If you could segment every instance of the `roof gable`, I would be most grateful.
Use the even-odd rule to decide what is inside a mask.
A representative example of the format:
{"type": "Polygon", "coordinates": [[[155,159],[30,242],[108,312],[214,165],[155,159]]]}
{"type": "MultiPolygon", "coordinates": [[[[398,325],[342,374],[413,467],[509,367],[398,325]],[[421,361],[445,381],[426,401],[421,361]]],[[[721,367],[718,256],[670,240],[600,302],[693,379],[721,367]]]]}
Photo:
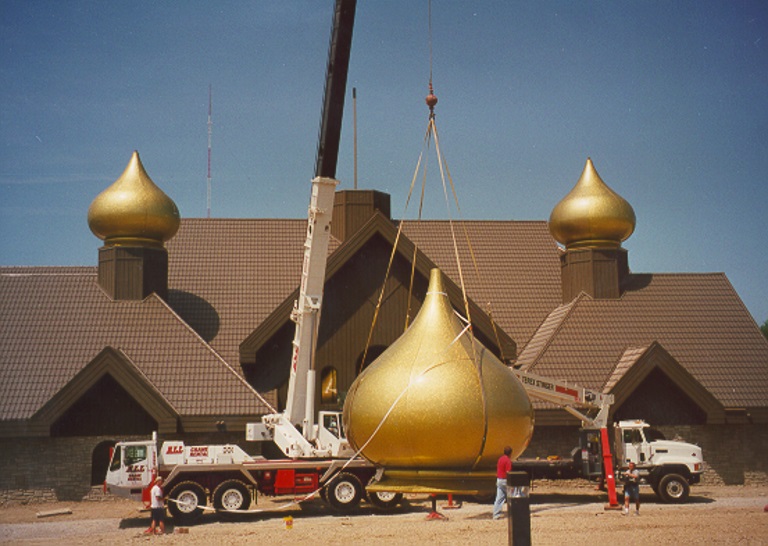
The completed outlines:
{"type": "MultiPolygon", "coordinates": [[[[344,242],[329,258],[326,270],[326,282],[333,282],[333,277],[359,252],[375,237],[382,237],[390,247],[394,247],[397,240],[396,252],[409,263],[415,258],[415,270],[424,279],[428,279],[430,270],[437,266],[404,235],[384,216],[377,211],[370,220],[351,237],[344,242]]],[[[292,293],[275,309],[273,313],[254,330],[240,345],[240,361],[244,364],[252,364],[254,356],[262,345],[270,339],[286,324],[295,301],[300,292],[297,286],[292,293]]],[[[495,329],[490,317],[473,301],[469,301],[470,311],[476,332],[490,340],[499,340],[505,355],[510,358],[515,354],[515,343],[504,331],[495,329]]],[[[461,310],[464,306],[460,288],[450,278],[446,278],[446,289],[453,305],[461,310]]]]}
{"type": "MultiPolygon", "coordinates": [[[[725,407],[761,407],[768,401],[768,341],[761,334],[754,321],[723,274],[632,274],[621,298],[597,300],[584,295],[576,298],[556,329],[543,330],[536,344],[541,350],[522,351],[518,364],[537,374],[571,380],[591,388],[602,388],[610,379],[628,347],[645,346],[657,341],[687,372],[725,407]]],[[[556,308],[553,314],[563,313],[563,308],[556,308]]]]}
{"type": "Polygon", "coordinates": [[[28,275],[17,268],[8,275],[3,267],[0,271],[0,288],[4,309],[0,322],[0,421],[9,422],[29,419],[63,389],[107,347],[117,348],[147,379],[180,416],[262,414],[272,407],[156,295],[152,295],[142,301],[111,301],[97,285],[95,269],[70,274],[44,273],[35,268],[28,275]]]}
{"type": "MultiPolygon", "coordinates": [[[[241,342],[293,292],[300,278],[307,224],[307,219],[182,219],[178,234],[166,244],[169,254],[169,304],[184,320],[195,328],[226,361],[236,365],[239,359],[238,348],[241,342]]],[[[329,252],[338,247],[340,242],[331,237],[329,252]]]]}
{"type": "Polygon", "coordinates": [[[725,423],[725,413],[722,405],[656,341],[644,347],[630,347],[626,349],[604,387],[602,392],[614,394],[614,407],[619,408],[656,367],[667,376],[696,404],[707,414],[707,423],[712,424],[725,423]]]}
{"type": "Polygon", "coordinates": [[[559,248],[550,233],[546,221],[502,221],[470,220],[454,221],[457,251],[454,251],[450,222],[440,220],[405,222],[402,232],[451,279],[458,280],[459,276],[456,260],[457,253],[462,265],[464,281],[468,296],[474,301],[479,303],[486,313],[491,313],[496,324],[516,342],[518,350],[524,347],[550,312],[562,303],[560,271],[559,248]]]}
{"type": "Polygon", "coordinates": [[[109,374],[141,405],[158,424],[158,433],[175,433],[178,415],[169,403],[140,370],[121,350],[110,347],[106,347],[89,363],[84,367],[32,417],[32,427],[44,430],[46,435],[50,427],[68,408],[103,376],[109,374]]]}

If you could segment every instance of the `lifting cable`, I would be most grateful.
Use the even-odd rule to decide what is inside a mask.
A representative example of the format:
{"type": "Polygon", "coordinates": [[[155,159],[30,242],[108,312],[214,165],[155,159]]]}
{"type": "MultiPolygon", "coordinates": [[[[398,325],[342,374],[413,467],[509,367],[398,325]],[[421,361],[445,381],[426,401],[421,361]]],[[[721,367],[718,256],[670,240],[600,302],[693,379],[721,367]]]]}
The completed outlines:
{"type": "MultiPolygon", "coordinates": [[[[425,100],[430,111],[427,129],[424,138],[421,151],[414,171],[404,209],[392,249],[366,343],[357,373],[361,372],[365,366],[376,325],[387,288],[392,266],[397,253],[406,216],[420,171],[422,176],[419,207],[416,222],[421,223],[425,198],[427,175],[428,151],[433,140],[439,168],[448,218],[466,319],[469,326],[468,332],[472,339],[473,352],[475,346],[471,315],[464,274],[462,266],[448,192],[449,184],[458,215],[461,219],[461,211],[455,185],[446,161],[441,152],[435,118],[434,108],[438,101],[433,91],[432,72],[433,63],[431,1],[430,0],[428,17],[429,37],[429,93],[425,100]]],[[[404,331],[410,324],[418,248],[414,242],[413,247],[404,331]]],[[[469,235],[466,224],[461,223],[463,234],[474,270],[477,279],[481,279],[478,263],[469,235]]],[[[490,300],[487,304],[487,312],[501,359],[505,360],[504,349],[494,320],[490,300]]],[[[474,359],[477,366],[476,354],[474,359]]]]}

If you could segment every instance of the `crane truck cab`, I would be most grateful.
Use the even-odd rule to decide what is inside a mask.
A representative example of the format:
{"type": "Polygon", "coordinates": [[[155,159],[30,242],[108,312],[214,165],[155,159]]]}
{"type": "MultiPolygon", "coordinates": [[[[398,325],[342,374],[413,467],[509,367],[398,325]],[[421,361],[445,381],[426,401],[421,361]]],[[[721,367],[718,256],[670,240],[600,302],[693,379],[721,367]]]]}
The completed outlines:
{"type": "Polygon", "coordinates": [[[149,502],[149,489],[157,476],[158,460],[155,437],[150,441],[118,442],[112,450],[111,457],[104,484],[105,492],[110,492],[126,498],[139,501],[149,502]]]}
{"type": "Polygon", "coordinates": [[[702,449],[698,445],[676,440],[666,440],[662,434],[643,420],[623,420],[614,424],[615,455],[618,466],[622,469],[626,468],[630,462],[634,462],[641,475],[641,480],[651,486],[653,490],[664,502],[681,503],[686,501],[689,495],[691,485],[699,483],[704,469],[704,465],[702,449]]]}

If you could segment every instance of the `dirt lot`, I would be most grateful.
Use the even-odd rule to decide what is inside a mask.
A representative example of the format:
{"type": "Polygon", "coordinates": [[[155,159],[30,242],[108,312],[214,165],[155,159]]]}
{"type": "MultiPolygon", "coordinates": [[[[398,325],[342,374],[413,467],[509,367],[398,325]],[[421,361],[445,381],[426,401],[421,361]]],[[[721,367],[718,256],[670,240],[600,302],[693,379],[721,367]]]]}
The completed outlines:
{"type": "MultiPolygon", "coordinates": [[[[298,506],[285,506],[292,499],[260,500],[259,507],[270,511],[232,518],[209,514],[204,516],[199,524],[191,527],[174,527],[170,520],[166,536],[147,536],[142,533],[148,525],[149,515],[133,502],[119,500],[73,503],[50,503],[0,508],[0,544],[34,544],[133,543],[202,545],[259,543],[264,544],[290,543],[302,545],[333,544],[508,544],[507,520],[491,520],[491,505],[464,501],[460,508],[449,508],[446,499],[437,500],[437,509],[446,519],[430,520],[431,502],[427,496],[409,496],[405,507],[392,514],[380,514],[363,505],[355,514],[335,516],[317,499],[298,506]],[[37,515],[67,509],[72,513],[42,517],[37,515]],[[284,517],[293,516],[293,526],[288,530],[284,517]]],[[[606,496],[586,483],[537,482],[531,494],[531,531],[533,543],[538,545],[669,544],[711,544],[768,545],[768,487],[723,487],[697,486],[693,488],[690,503],[683,505],[661,505],[649,489],[642,491],[641,516],[622,516],[621,512],[604,510],[606,496]]]]}

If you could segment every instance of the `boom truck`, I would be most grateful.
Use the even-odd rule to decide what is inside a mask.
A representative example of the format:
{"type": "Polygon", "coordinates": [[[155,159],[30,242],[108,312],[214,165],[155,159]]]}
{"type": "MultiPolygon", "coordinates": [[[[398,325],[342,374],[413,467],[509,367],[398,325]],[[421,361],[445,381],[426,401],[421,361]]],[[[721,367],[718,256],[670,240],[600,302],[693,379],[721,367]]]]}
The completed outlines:
{"type": "Polygon", "coordinates": [[[675,503],[685,502],[689,496],[690,486],[699,482],[704,469],[702,449],[696,445],[680,441],[669,441],[642,419],[622,420],[614,424],[614,442],[612,451],[607,428],[610,408],[614,401],[613,395],[590,390],[567,382],[554,380],[516,369],[512,369],[531,396],[557,405],[582,421],[578,445],[571,453],[570,459],[548,458],[543,460],[520,458],[515,461],[514,469],[528,472],[532,478],[564,479],[581,477],[591,480],[604,480],[611,505],[617,506],[615,469],[624,470],[630,462],[635,462],[641,477],[641,482],[650,485],[655,494],[664,502],[675,503]]]}

